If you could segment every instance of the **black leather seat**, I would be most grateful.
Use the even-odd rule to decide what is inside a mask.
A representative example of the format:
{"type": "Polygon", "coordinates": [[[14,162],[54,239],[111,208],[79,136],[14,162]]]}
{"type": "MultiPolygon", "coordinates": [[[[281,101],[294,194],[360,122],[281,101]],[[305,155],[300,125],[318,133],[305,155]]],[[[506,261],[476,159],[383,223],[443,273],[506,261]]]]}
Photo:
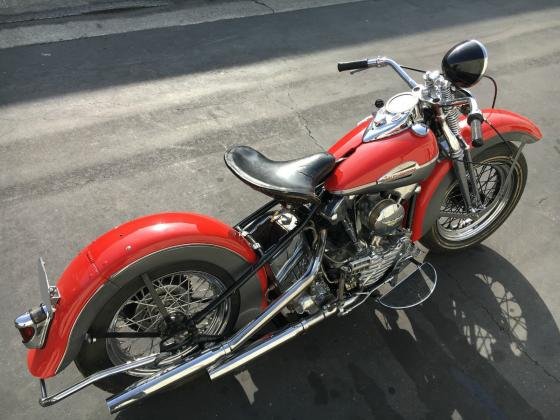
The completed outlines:
{"type": "Polygon", "coordinates": [[[251,147],[243,146],[234,146],[227,151],[224,158],[226,164],[232,172],[244,182],[253,188],[265,194],[284,201],[300,201],[309,202],[318,200],[314,189],[322,183],[335,166],[335,157],[328,153],[320,153],[299,159],[288,161],[272,161],[251,147]]]}

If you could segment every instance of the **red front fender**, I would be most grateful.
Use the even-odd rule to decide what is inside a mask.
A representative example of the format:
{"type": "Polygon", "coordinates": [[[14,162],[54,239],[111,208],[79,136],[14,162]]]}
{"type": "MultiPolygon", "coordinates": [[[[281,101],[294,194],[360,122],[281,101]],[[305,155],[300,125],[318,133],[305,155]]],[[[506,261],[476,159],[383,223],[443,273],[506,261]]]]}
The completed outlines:
{"type": "MultiPolygon", "coordinates": [[[[231,227],[215,219],[202,215],[187,213],[165,213],[143,217],[129,222],[115,228],[98,238],[81,251],[66,269],[58,281],[57,286],[61,296],[43,349],[28,350],[28,367],[31,374],[37,377],[46,378],[53,376],[59,371],[69,344],[69,339],[77,319],[92,297],[107,281],[115,273],[144,257],[163,249],[189,244],[200,244],[211,245],[227,249],[236,254],[249,263],[255,262],[257,257],[252,249],[240,235],[231,227]]],[[[266,275],[263,268],[258,274],[263,295],[267,286],[266,275]]]]}
{"type": "MultiPolygon", "coordinates": [[[[439,162],[430,176],[421,185],[421,190],[417,198],[412,227],[412,241],[419,240],[430,228],[437,217],[440,203],[438,199],[447,186],[446,181],[452,180],[452,165],[450,160],[446,159],[439,162]]],[[[524,140],[528,142],[534,142],[542,138],[541,130],[529,119],[513,112],[500,109],[484,109],[483,114],[507,140],[514,141],[524,140]]],[[[486,143],[483,147],[471,150],[474,155],[485,148],[501,141],[492,128],[487,124],[482,124],[483,138],[486,143]]],[[[464,117],[461,121],[461,134],[467,143],[471,146],[471,130],[464,117]]]]}

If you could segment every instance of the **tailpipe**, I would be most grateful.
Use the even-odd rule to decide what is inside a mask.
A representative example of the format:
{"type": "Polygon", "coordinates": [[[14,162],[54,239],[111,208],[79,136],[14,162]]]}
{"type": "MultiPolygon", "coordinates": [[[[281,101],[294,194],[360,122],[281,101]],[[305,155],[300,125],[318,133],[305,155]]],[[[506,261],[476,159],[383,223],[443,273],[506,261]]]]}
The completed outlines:
{"type": "Polygon", "coordinates": [[[297,336],[313,326],[338,312],[338,307],[332,306],[298,323],[289,326],[280,332],[268,337],[261,339],[250,346],[241,353],[221,361],[207,369],[210,379],[214,380],[227,374],[237,369],[251,361],[297,336]]]}
{"type": "MultiPolygon", "coordinates": [[[[257,332],[272,319],[292,300],[309,287],[316,277],[320,269],[326,242],[326,232],[323,228],[320,233],[318,243],[314,250],[312,259],[304,275],[293,284],[280,296],[265,309],[259,316],[236,332],[233,336],[220,345],[207,350],[195,358],[174,366],[169,367],[133,384],[122,392],[111,397],[106,400],[107,405],[111,413],[115,413],[136,403],[141,400],[154,394],[163,389],[215,364],[225,357],[239,349],[244,344],[257,332]]],[[[303,321],[293,328],[297,329],[302,328],[297,334],[322,319],[320,315],[309,319],[307,323],[303,321]]],[[[278,333],[278,343],[258,352],[257,356],[287,340],[283,335],[285,341],[281,341],[278,333]]],[[[283,331],[286,336],[294,333],[283,331]]]]}

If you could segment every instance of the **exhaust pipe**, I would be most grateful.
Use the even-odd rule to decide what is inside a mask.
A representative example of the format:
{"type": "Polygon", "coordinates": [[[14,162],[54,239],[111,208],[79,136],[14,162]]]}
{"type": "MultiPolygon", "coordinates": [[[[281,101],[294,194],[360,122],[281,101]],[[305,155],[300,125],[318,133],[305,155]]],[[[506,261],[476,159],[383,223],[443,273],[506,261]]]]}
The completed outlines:
{"type": "Polygon", "coordinates": [[[207,369],[210,379],[214,380],[235,370],[262,355],[295,337],[313,326],[338,312],[337,306],[332,306],[298,323],[289,326],[280,332],[270,337],[265,338],[252,345],[240,354],[219,362],[215,365],[207,369]]]}
{"type": "MultiPolygon", "coordinates": [[[[106,400],[107,405],[111,413],[117,412],[157,392],[170,385],[186,378],[203,369],[208,368],[229,354],[236,351],[259,330],[273,318],[292,300],[310,286],[319,271],[326,242],[326,232],[324,228],[320,233],[318,246],[312,260],[303,276],[291,286],[256,318],[239,330],[229,339],[220,345],[207,350],[195,358],[175,366],[170,367],[135,383],[122,392],[111,397],[106,400]]],[[[305,321],[295,325],[296,331],[301,325],[302,331],[312,325],[322,320],[321,316],[314,316],[308,320],[307,326],[302,325],[305,321]],[[311,323],[314,318],[318,319],[311,323]]],[[[285,340],[271,346],[272,349],[285,340]]],[[[266,350],[262,350],[256,357],[266,350]]],[[[247,361],[253,359],[248,357],[247,361]]]]}

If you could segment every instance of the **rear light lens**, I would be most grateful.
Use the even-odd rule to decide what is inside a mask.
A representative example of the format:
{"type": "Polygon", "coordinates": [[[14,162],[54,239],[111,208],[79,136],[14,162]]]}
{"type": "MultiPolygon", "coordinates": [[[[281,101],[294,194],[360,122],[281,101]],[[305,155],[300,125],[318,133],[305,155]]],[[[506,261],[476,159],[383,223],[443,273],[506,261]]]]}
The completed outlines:
{"type": "Polygon", "coordinates": [[[51,318],[52,318],[45,305],[42,304],[37,307],[29,310],[15,319],[14,323],[20,334],[23,340],[23,343],[27,348],[34,349],[42,348],[45,341],[51,318]]]}
{"type": "Polygon", "coordinates": [[[20,334],[23,340],[22,342],[25,344],[31,340],[35,334],[35,328],[32,326],[29,326],[19,329],[20,334]]]}

